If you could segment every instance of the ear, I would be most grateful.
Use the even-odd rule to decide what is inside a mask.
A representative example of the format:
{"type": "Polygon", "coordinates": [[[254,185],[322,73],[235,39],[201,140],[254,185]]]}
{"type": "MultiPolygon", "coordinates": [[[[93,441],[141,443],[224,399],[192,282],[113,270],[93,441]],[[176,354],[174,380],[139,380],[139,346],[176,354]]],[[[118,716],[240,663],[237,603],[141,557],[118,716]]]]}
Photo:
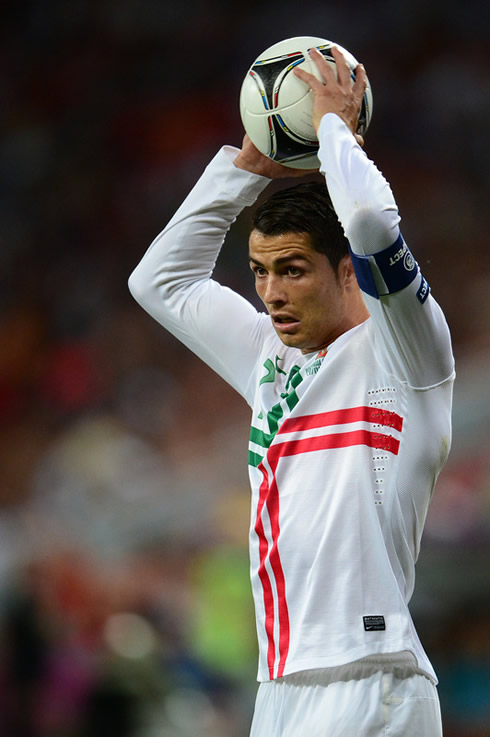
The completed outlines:
{"type": "Polygon", "coordinates": [[[354,269],[351,257],[350,257],[349,253],[343,257],[339,263],[338,270],[339,281],[342,286],[346,288],[350,288],[353,286],[357,286],[357,280],[354,269]]]}

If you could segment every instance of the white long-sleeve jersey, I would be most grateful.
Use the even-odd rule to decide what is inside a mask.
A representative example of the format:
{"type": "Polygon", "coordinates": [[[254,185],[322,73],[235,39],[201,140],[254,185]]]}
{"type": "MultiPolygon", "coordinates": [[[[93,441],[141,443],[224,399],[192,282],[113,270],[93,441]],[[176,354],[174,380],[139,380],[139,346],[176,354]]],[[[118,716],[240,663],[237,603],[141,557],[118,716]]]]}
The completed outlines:
{"type": "Polygon", "coordinates": [[[245,206],[252,205],[269,180],[234,167],[235,148],[226,147],[219,152],[163,232],[155,240],[130,278],[130,290],[141,305],[236,389],[252,407],[249,462],[252,497],[250,533],[251,580],[255,604],[259,650],[259,681],[307,669],[337,667],[368,656],[411,651],[420,669],[435,679],[435,674],[416,633],[408,608],[414,585],[414,569],[430,498],[450,445],[450,415],[454,369],[449,332],[443,315],[400,234],[398,211],[388,184],[338,116],[328,113],[320,125],[320,158],[332,200],[349,240],[356,271],[371,318],[340,336],[326,351],[307,355],[280,342],[268,315],[257,311],[247,300],[211,279],[216,259],[230,225],[245,206]]]}

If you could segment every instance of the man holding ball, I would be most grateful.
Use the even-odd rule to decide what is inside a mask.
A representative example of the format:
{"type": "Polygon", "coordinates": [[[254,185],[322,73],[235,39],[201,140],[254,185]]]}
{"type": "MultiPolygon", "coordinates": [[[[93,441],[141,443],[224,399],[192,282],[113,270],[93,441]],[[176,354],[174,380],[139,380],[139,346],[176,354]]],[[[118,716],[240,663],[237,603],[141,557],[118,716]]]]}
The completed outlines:
{"type": "Polygon", "coordinates": [[[216,258],[231,224],[244,207],[252,205],[271,179],[304,174],[267,159],[245,137],[242,150],[223,147],[162,233],[155,240],[130,278],[130,288],[137,301],[157,320],[214,369],[244,397],[252,409],[249,461],[252,502],[250,537],[251,572],[259,647],[259,686],[251,737],[440,737],[442,731],[435,673],[418,637],[408,609],[425,518],[437,477],[447,457],[451,435],[450,420],[454,365],[448,326],[399,230],[399,213],[389,185],[361,148],[363,142],[355,133],[366,80],[363,66],[357,66],[355,84],[343,55],[333,48],[338,75],[316,49],[310,52],[322,80],[298,68],[295,73],[314,93],[313,122],[319,138],[320,179],[277,192],[257,209],[249,243],[250,266],[267,315],[211,278],[216,258]]]}

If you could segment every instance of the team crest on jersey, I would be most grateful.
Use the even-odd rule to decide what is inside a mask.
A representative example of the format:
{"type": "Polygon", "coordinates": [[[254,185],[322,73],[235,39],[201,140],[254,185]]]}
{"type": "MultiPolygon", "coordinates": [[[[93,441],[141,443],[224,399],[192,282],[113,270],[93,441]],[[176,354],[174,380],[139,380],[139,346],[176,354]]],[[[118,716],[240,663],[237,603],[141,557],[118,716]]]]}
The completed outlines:
{"type": "Polygon", "coordinates": [[[305,375],[315,375],[319,370],[322,364],[323,360],[327,354],[327,347],[318,352],[316,359],[311,365],[305,368],[305,375]]]}
{"type": "Polygon", "coordinates": [[[317,359],[311,366],[307,366],[305,369],[305,374],[308,375],[312,375],[316,374],[319,370],[322,364],[322,359],[317,359]]]}

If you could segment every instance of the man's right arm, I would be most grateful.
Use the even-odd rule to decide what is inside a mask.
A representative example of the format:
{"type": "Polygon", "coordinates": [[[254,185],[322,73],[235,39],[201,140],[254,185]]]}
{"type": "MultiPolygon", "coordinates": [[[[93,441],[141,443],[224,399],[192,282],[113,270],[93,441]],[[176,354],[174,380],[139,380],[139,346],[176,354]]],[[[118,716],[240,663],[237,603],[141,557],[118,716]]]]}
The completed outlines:
{"type": "Polygon", "coordinates": [[[230,226],[245,206],[251,205],[270,180],[233,165],[237,153],[235,149],[225,148],[218,153],[170,222],[154,241],[129,279],[129,288],[136,301],[153,317],[241,393],[245,395],[262,341],[263,328],[266,318],[241,296],[215,282],[211,277],[219,251],[230,226]]]}

